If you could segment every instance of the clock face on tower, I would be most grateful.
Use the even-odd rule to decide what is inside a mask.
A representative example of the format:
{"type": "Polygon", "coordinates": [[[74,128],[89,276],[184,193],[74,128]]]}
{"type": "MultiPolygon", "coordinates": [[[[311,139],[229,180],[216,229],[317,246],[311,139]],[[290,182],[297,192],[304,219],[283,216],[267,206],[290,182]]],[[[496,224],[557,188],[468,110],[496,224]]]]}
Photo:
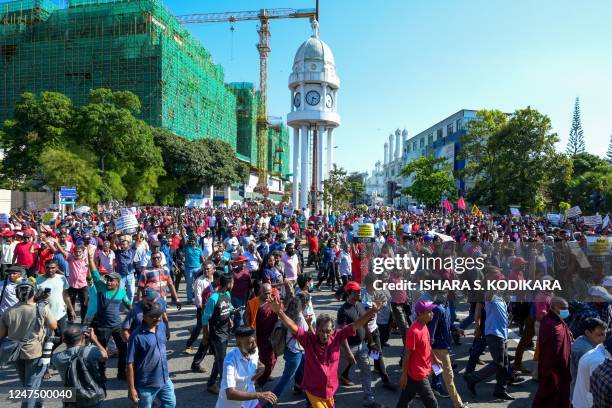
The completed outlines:
{"type": "Polygon", "coordinates": [[[301,94],[300,92],[296,92],[294,96],[294,106],[299,108],[301,104],[301,94]]]}
{"type": "Polygon", "coordinates": [[[333,104],[333,99],[332,95],[328,93],[326,96],[326,107],[330,109],[332,108],[333,104]]]}
{"type": "Polygon", "coordinates": [[[305,98],[307,103],[312,106],[318,105],[320,101],[320,96],[319,92],[312,90],[307,93],[305,98]]]}

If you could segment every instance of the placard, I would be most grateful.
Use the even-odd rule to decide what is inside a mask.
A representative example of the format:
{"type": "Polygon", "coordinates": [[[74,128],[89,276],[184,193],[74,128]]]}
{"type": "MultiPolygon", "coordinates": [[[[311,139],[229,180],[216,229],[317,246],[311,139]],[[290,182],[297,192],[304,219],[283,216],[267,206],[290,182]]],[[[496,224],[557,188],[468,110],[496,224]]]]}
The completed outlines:
{"type": "Polygon", "coordinates": [[[5,213],[0,213],[0,224],[9,224],[9,215],[5,213]]]}
{"type": "Polygon", "coordinates": [[[136,215],[130,214],[119,217],[115,221],[115,226],[117,230],[122,231],[130,230],[138,228],[139,224],[135,216],[136,215]]]}
{"type": "Polygon", "coordinates": [[[569,218],[575,218],[582,214],[582,212],[579,206],[576,206],[571,208],[566,212],[566,216],[569,218]]]}
{"type": "Polygon", "coordinates": [[[373,238],[375,237],[375,233],[374,224],[370,223],[363,223],[358,225],[357,234],[358,238],[373,238]]]}
{"type": "Polygon", "coordinates": [[[607,255],[609,250],[612,245],[612,237],[605,237],[587,236],[586,238],[588,246],[590,250],[590,254],[596,256],[602,256],[607,255]]]}
{"type": "Polygon", "coordinates": [[[602,224],[602,216],[598,214],[597,215],[589,216],[583,216],[583,223],[588,226],[597,226],[602,224]]]}
{"type": "Polygon", "coordinates": [[[75,213],[79,214],[83,214],[88,212],[90,211],[90,207],[86,206],[79,206],[75,211],[75,213]]]}
{"type": "Polygon", "coordinates": [[[43,223],[48,224],[53,224],[55,221],[59,213],[57,212],[46,212],[42,217],[42,219],[43,223]]]}
{"type": "Polygon", "coordinates": [[[510,210],[511,215],[515,217],[520,217],[521,215],[521,214],[518,208],[511,207],[510,210]]]}

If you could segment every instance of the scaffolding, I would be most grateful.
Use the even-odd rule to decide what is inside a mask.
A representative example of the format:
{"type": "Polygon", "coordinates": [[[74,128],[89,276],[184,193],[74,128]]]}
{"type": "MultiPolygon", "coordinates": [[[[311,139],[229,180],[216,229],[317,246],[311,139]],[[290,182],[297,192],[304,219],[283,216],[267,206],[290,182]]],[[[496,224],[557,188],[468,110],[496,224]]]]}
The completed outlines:
{"type": "Polygon", "coordinates": [[[84,104],[91,89],[103,87],[118,91],[129,90],[141,99],[142,107],[139,117],[151,125],[166,128],[189,139],[212,138],[224,140],[236,149],[237,145],[236,98],[230,89],[225,85],[223,68],[213,62],[210,54],[175,18],[158,0],[69,0],[67,7],[56,6],[49,0],[20,0],[0,3],[0,121],[12,117],[14,107],[23,92],[39,93],[45,91],[61,92],[71,98],[75,105],[80,106],[84,104]]]}
{"type": "Polygon", "coordinates": [[[243,155],[248,158],[249,164],[253,167],[257,168],[257,141],[256,137],[257,131],[257,109],[259,101],[259,93],[255,88],[254,83],[244,82],[237,82],[228,84],[229,89],[233,92],[236,98],[237,143],[237,153],[243,155]]]}

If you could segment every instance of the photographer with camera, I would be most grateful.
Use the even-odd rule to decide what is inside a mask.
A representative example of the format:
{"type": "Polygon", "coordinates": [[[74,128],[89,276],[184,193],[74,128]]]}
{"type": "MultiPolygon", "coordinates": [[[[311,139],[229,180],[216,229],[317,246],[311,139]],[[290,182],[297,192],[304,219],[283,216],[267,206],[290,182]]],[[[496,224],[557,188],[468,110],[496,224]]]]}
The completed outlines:
{"type": "Polygon", "coordinates": [[[100,407],[106,395],[106,387],[102,364],[108,360],[108,354],[96,336],[93,330],[87,326],[82,326],[75,324],[69,324],[64,331],[62,339],[66,346],[66,350],[53,355],[52,362],[60,374],[62,382],[66,387],[75,387],[76,401],[64,403],[64,407],[100,407]],[[78,370],[79,376],[73,375],[75,369],[78,370]]]}
{"type": "MultiPolygon", "coordinates": [[[[19,302],[4,313],[0,321],[0,337],[1,341],[0,358],[2,363],[15,363],[22,386],[31,390],[37,390],[41,385],[46,368],[45,359],[43,359],[43,346],[47,329],[56,330],[57,324],[49,307],[46,302],[35,302],[36,291],[34,286],[29,279],[23,279],[16,287],[16,295],[19,302]]],[[[43,406],[40,401],[32,399],[23,401],[20,406],[30,408],[43,406]]],[[[50,345],[47,350],[50,354],[50,345]]]]}

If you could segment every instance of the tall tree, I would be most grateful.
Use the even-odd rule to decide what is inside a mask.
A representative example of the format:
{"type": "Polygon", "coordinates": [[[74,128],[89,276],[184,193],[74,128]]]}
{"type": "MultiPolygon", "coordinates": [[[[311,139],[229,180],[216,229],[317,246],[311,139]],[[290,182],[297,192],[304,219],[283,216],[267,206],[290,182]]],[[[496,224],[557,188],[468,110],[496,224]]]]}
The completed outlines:
{"type": "Polygon", "coordinates": [[[42,185],[40,159],[42,153],[47,147],[64,148],[68,142],[68,135],[73,122],[75,109],[70,99],[61,93],[51,92],[44,92],[37,96],[31,93],[24,93],[16,104],[12,120],[6,120],[0,132],[0,147],[3,151],[1,183],[5,187],[11,189],[23,189],[38,188],[42,185]]]}
{"type": "Polygon", "coordinates": [[[432,156],[422,156],[404,166],[401,170],[401,175],[412,179],[412,184],[402,190],[402,194],[407,194],[416,200],[427,205],[429,207],[433,207],[440,202],[441,196],[454,196],[457,190],[450,166],[445,158],[435,158],[432,156]]]}
{"type": "Polygon", "coordinates": [[[566,151],[569,156],[573,156],[577,154],[585,151],[585,145],[583,131],[581,123],[580,110],[579,98],[577,96],[575,103],[572,124],[569,135],[569,137],[566,151]]]}
{"type": "Polygon", "coordinates": [[[467,132],[462,138],[462,147],[458,154],[458,159],[466,161],[466,167],[456,175],[461,178],[467,178],[474,181],[475,186],[472,191],[468,191],[467,198],[473,202],[495,204],[498,185],[495,179],[496,172],[494,170],[498,165],[498,152],[489,141],[508,123],[508,115],[499,110],[481,110],[476,113],[476,118],[468,123],[467,132]]]}
{"type": "Polygon", "coordinates": [[[349,207],[351,197],[350,184],[348,180],[347,172],[343,168],[338,167],[334,164],[328,178],[323,181],[323,200],[326,207],[331,207],[335,210],[343,210],[349,207]]]}
{"type": "Polygon", "coordinates": [[[608,148],[606,157],[609,163],[612,165],[612,135],[610,135],[610,140],[608,148]]]}
{"type": "Polygon", "coordinates": [[[87,146],[97,154],[99,166],[104,182],[104,191],[113,195],[104,199],[118,198],[117,177],[121,179],[126,192],[125,199],[142,203],[154,203],[153,191],[157,188],[157,180],[164,172],[160,150],[155,146],[150,126],[133,116],[140,111],[140,102],[137,96],[130,92],[114,92],[110,89],[100,88],[90,91],[88,103],[80,109],[75,130],[75,139],[87,146]]]}

